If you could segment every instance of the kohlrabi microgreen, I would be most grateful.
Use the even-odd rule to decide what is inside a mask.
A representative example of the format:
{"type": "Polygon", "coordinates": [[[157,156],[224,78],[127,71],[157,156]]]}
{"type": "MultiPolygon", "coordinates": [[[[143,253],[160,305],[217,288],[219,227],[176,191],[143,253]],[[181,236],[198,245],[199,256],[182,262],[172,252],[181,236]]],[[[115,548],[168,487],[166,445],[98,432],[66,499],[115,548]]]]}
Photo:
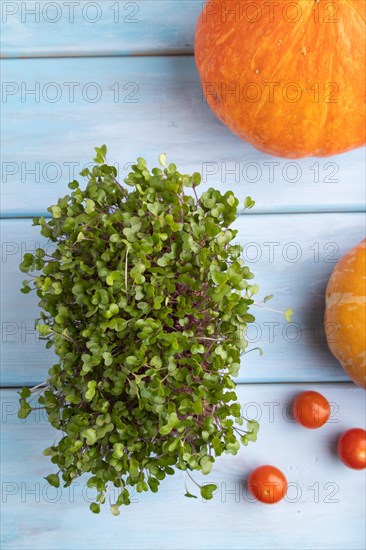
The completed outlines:
{"type": "MultiPolygon", "coordinates": [[[[130,490],[157,492],[160,482],[177,469],[209,474],[216,456],[226,453],[236,454],[240,446],[256,439],[258,424],[250,420],[245,428],[232,377],[238,374],[241,354],[246,349],[245,328],[255,320],[249,310],[258,287],[249,283],[254,276],[243,262],[241,245],[233,244],[237,231],[230,228],[237,215],[238,201],[233,193],[209,189],[198,196],[196,190],[201,181],[200,174],[181,175],[174,164],[166,165],[166,155],[160,155],[161,167],[149,171],[143,158],[138,159],[125,181],[130,190],[117,182],[117,169],[106,164],[104,146],[96,149],[95,166],[80,173],[89,180],[84,191],[75,180],[68,185],[72,192],[49,208],[50,218],[35,218],[33,224],[41,226],[41,234],[54,244],[54,252],[49,255],[41,247],[33,254],[26,253],[20,267],[23,272],[38,271],[32,281],[24,281],[22,292],[35,290],[40,300],[41,318],[35,324],[48,349],[53,346],[59,359],[51,368],[46,382],[35,391],[24,388],[20,394],[20,418],[26,418],[32,409],[29,400],[42,391],[38,399],[53,427],[61,433],[58,441],[44,451],[59,470],[46,478],[52,486],[67,486],[84,473],[89,474],[88,486],[96,489],[96,501],[89,507],[97,514],[107,497],[109,486],[115,486],[115,499],[110,503],[112,513],[118,515],[120,506],[130,504],[130,490]],[[194,188],[191,194],[185,188],[194,188]]],[[[199,486],[203,498],[211,499],[217,487],[212,484],[199,486]]],[[[244,207],[251,208],[254,203],[247,197],[244,207]]]]}

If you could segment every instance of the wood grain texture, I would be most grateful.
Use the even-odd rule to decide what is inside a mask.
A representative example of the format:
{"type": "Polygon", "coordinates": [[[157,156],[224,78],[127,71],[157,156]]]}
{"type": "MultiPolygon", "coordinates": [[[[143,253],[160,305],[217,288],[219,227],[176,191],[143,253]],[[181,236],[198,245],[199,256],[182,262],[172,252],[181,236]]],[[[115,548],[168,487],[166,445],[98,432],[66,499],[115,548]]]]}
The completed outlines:
{"type": "Polygon", "coordinates": [[[3,217],[28,216],[46,213],[46,208],[65,192],[67,182],[77,177],[82,168],[92,159],[95,146],[106,142],[109,148],[108,161],[118,165],[122,179],[128,167],[139,156],[144,156],[150,165],[156,165],[158,155],[162,152],[184,172],[199,171],[203,173],[203,187],[218,186],[224,190],[232,189],[241,200],[250,193],[257,201],[256,213],[303,212],[333,212],[362,211],[365,203],[365,151],[361,149],[328,159],[307,159],[296,162],[264,155],[236,137],[218,120],[203,101],[201,89],[193,58],[183,57],[49,59],[3,60],[3,122],[4,136],[2,150],[2,186],[3,190],[2,213],[3,217]]]}
{"type": "Polygon", "coordinates": [[[14,390],[2,390],[2,446],[2,546],[3,550],[94,549],[154,550],[160,549],[191,550],[282,549],[301,550],[317,548],[357,550],[365,547],[364,517],[365,513],[365,477],[362,472],[348,469],[337,458],[335,448],[339,435],[349,427],[365,425],[364,392],[352,384],[331,384],[310,386],[323,393],[332,404],[333,412],[329,422],[319,430],[307,430],[292,422],[289,405],[296,394],[309,386],[267,384],[238,387],[237,394],[246,416],[260,419],[261,426],[258,441],[241,450],[236,457],[229,455],[219,458],[209,477],[195,476],[198,481],[218,483],[219,489],[211,502],[184,498],[184,479],[180,473],[163,481],[158,494],[134,495],[134,502],[116,518],[109,514],[108,503],[98,517],[87,510],[94,493],[85,491],[85,477],[72,489],[49,489],[43,477],[56,470],[47,458],[42,456],[42,450],[54,442],[55,433],[38,413],[34,412],[25,422],[16,418],[17,396],[14,390]],[[273,507],[251,501],[245,487],[245,480],[252,469],[265,463],[275,465],[285,472],[289,486],[287,499],[273,507]]]}
{"type": "MultiPolygon", "coordinates": [[[[343,381],[348,379],[337,362],[329,353],[323,331],[324,297],[325,288],[335,262],[349,249],[362,239],[365,231],[363,214],[315,214],[289,215],[274,215],[240,216],[235,225],[238,231],[237,241],[244,245],[244,259],[255,275],[255,281],[261,286],[258,301],[271,294],[276,295],[267,307],[283,311],[290,307],[294,309],[295,313],[291,323],[287,323],[282,315],[254,307],[256,322],[248,331],[249,348],[261,347],[265,351],[262,357],[255,351],[243,357],[239,382],[343,381]]],[[[33,328],[33,320],[38,317],[37,298],[33,294],[25,296],[19,292],[22,280],[27,276],[19,271],[18,266],[24,253],[47,243],[39,234],[38,227],[31,227],[31,220],[3,220],[1,224],[2,234],[2,260],[3,276],[1,285],[3,310],[2,323],[1,381],[3,386],[34,385],[44,380],[54,358],[53,354],[45,349],[33,328]]]]}
{"type": "Polygon", "coordinates": [[[291,306],[296,312],[291,326],[279,315],[256,308],[257,322],[248,334],[252,347],[262,346],[265,356],[252,352],[244,358],[239,378],[238,394],[245,416],[260,419],[261,429],[258,442],[242,449],[238,457],[222,456],[208,480],[219,484],[219,491],[212,502],[184,498],[184,486],[181,473],[164,481],[159,494],[134,495],[134,504],[115,519],[106,507],[100,517],[89,513],[85,478],[73,489],[50,489],[42,477],[55,470],[41,451],[54,440],[55,434],[38,411],[24,421],[17,419],[17,392],[13,389],[1,390],[1,547],[5,550],[70,550],[76,548],[88,550],[173,550],[312,549],[357,550],[365,548],[365,475],[345,468],[335,456],[335,442],[344,429],[365,425],[365,394],[351,383],[327,349],[323,330],[324,290],[335,261],[365,235],[365,150],[357,150],[338,157],[291,162],[260,154],[223,127],[204,102],[192,55],[169,56],[169,54],[192,54],[194,27],[204,0],[79,0],[75,5],[73,23],[66,2],[38,2],[39,22],[27,11],[37,2],[1,1],[2,43],[2,68],[2,217],[9,218],[0,222],[2,238],[1,323],[1,386],[34,385],[44,380],[55,357],[38,341],[32,322],[39,315],[34,295],[23,296],[18,290],[26,276],[17,269],[23,254],[45,243],[29,220],[11,218],[47,214],[46,208],[67,192],[66,186],[92,158],[94,145],[108,144],[110,162],[117,164],[122,176],[137,156],[145,156],[151,166],[162,151],[185,172],[201,171],[205,180],[200,190],[213,186],[233,190],[242,201],[249,194],[257,201],[254,212],[237,219],[238,241],[247,245],[245,258],[261,288],[261,296],[276,294],[267,307],[283,310],[291,306]],[[243,482],[254,467],[269,462],[283,469],[290,484],[288,500],[270,508],[250,501],[243,482]],[[306,430],[291,422],[287,406],[302,389],[318,389],[331,401],[333,413],[329,423],[319,430],[306,430]]]}
{"type": "Polygon", "coordinates": [[[94,2],[83,0],[76,2],[47,2],[43,0],[36,7],[34,2],[23,2],[19,1],[2,1],[2,57],[23,57],[90,56],[189,53],[193,53],[193,41],[196,22],[203,5],[204,0],[101,0],[94,2]]]}

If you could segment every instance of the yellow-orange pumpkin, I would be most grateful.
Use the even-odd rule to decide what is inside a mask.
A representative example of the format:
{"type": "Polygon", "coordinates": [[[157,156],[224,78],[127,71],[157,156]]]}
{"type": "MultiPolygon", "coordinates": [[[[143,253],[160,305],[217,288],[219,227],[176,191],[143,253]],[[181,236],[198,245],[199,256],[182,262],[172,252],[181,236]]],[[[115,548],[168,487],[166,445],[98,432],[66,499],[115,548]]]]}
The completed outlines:
{"type": "Polygon", "coordinates": [[[335,155],[365,144],[365,72],[366,0],[298,0],[294,1],[242,0],[208,0],[199,18],[195,38],[195,57],[205,97],[216,115],[234,132],[260,150],[277,156],[291,158],[335,155]]]}
{"type": "Polygon", "coordinates": [[[360,386],[366,389],[366,238],[344,256],[335,267],[328,283],[326,294],[325,330],[330,350],[339,361],[352,380],[360,386]]]}

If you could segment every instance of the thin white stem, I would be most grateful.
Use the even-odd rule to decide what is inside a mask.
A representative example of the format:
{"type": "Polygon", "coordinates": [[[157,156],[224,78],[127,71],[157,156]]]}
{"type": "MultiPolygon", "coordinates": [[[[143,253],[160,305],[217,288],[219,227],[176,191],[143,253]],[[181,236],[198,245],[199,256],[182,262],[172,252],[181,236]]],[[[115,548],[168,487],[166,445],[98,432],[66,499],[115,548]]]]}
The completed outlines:
{"type": "Polygon", "coordinates": [[[56,332],[51,329],[51,332],[55,335],[60,337],[72,343],[74,343],[74,340],[66,335],[61,333],[56,332]]]}
{"type": "Polygon", "coordinates": [[[42,383],[37,385],[30,389],[30,390],[32,393],[39,388],[41,388],[48,385],[49,384],[45,381],[46,382],[42,382],[42,383]]]}
{"type": "Polygon", "coordinates": [[[126,250],[125,265],[125,284],[126,294],[128,291],[128,261],[129,247],[128,245],[126,250]]]}
{"type": "Polygon", "coordinates": [[[201,487],[194,479],[191,475],[187,469],[186,472],[188,476],[195,485],[200,489],[201,489],[201,487]]]}
{"type": "Polygon", "coordinates": [[[199,200],[196,190],[195,186],[193,184],[192,188],[193,187],[194,194],[196,199],[196,203],[198,206],[199,200]]]}
{"type": "Polygon", "coordinates": [[[254,302],[253,305],[271,312],[278,313],[282,315],[283,313],[283,311],[267,307],[263,305],[259,302],[254,302]]]}

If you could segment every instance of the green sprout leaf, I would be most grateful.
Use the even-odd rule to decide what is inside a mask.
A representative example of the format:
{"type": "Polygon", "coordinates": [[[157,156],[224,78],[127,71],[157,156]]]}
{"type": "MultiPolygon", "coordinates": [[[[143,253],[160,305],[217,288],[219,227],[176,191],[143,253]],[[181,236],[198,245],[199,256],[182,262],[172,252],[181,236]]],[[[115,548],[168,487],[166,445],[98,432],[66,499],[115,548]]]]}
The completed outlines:
{"type": "Polygon", "coordinates": [[[293,311],[292,309],[288,309],[284,312],[284,316],[287,322],[291,322],[292,317],[294,312],[293,311]]]}
{"type": "Polygon", "coordinates": [[[46,336],[52,333],[52,329],[49,326],[42,324],[36,326],[36,330],[40,333],[41,336],[46,336]]]}
{"type": "Polygon", "coordinates": [[[32,393],[29,388],[23,387],[19,394],[21,398],[21,399],[25,399],[31,396],[32,394],[32,393]]]}
{"type": "Polygon", "coordinates": [[[211,500],[213,497],[218,488],[216,484],[206,484],[208,485],[203,485],[200,490],[201,495],[203,499],[207,500],[211,500]]]}
{"type": "Polygon", "coordinates": [[[90,509],[93,513],[98,514],[100,513],[100,505],[97,503],[91,503],[90,505],[90,509]]]}
{"type": "Polygon", "coordinates": [[[192,498],[197,499],[198,497],[192,494],[187,491],[184,495],[184,496],[188,498],[192,498]]]}
{"type": "Polygon", "coordinates": [[[244,202],[244,209],[250,209],[254,207],[255,203],[256,202],[252,200],[250,196],[247,196],[244,202]]]}
{"type": "Polygon", "coordinates": [[[95,430],[91,428],[86,430],[80,434],[87,439],[86,440],[86,441],[88,445],[93,445],[97,440],[97,434],[95,430]]]}
{"type": "Polygon", "coordinates": [[[57,488],[60,487],[60,483],[59,476],[56,474],[51,474],[46,477],[45,478],[50,485],[57,488]]]}
{"type": "Polygon", "coordinates": [[[166,163],[167,157],[165,153],[162,153],[159,157],[159,162],[162,167],[166,167],[166,163]]]}
{"type": "Polygon", "coordinates": [[[23,419],[27,418],[31,412],[31,407],[28,402],[27,402],[23,399],[21,399],[20,402],[20,408],[18,412],[18,418],[23,419]]]}
{"type": "Polygon", "coordinates": [[[53,206],[50,208],[51,214],[52,212],[52,217],[56,219],[61,218],[62,212],[60,207],[58,206],[53,206]]]}

